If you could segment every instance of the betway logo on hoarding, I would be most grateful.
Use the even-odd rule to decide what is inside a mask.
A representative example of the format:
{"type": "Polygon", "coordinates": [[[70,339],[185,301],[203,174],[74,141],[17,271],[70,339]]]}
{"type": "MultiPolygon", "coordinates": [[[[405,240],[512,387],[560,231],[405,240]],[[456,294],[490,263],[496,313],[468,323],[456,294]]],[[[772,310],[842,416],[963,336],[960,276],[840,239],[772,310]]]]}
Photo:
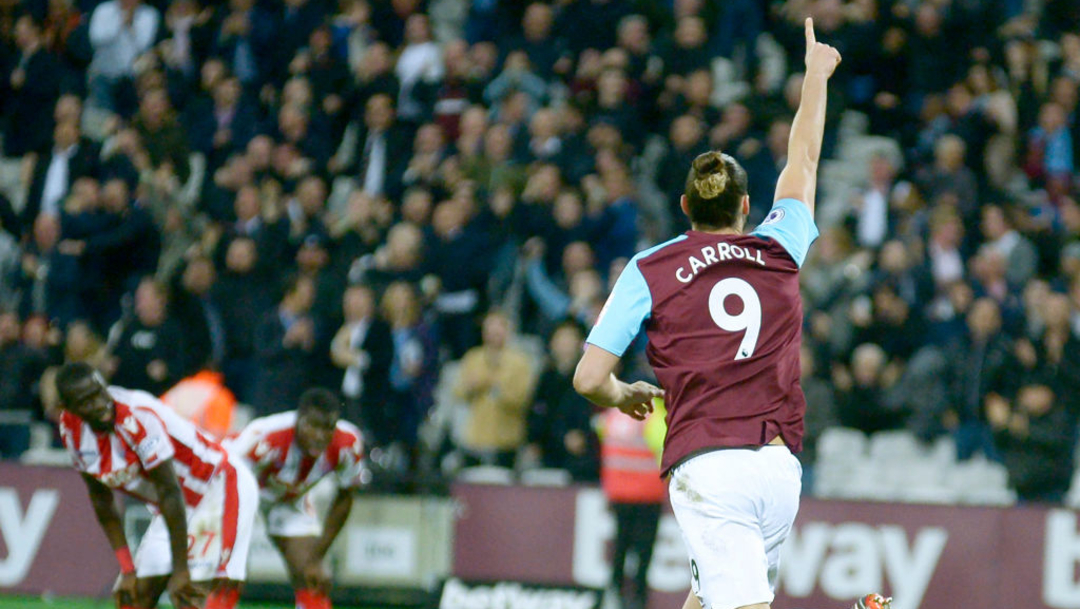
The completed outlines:
{"type": "Polygon", "coordinates": [[[438,609],[600,609],[601,593],[595,590],[531,586],[513,582],[500,582],[485,584],[465,583],[455,577],[445,581],[440,597],[438,609]]]}
{"type": "Polygon", "coordinates": [[[97,595],[102,593],[116,576],[117,567],[106,539],[96,521],[81,477],[72,468],[30,467],[8,462],[0,462],[0,588],[7,594],[39,594],[47,592],[59,595],[97,595]]]}
{"type": "MultiPolygon", "coordinates": [[[[1080,609],[1080,523],[1076,512],[1032,507],[996,508],[818,501],[804,500],[794,530],[784,549],[776,607],[848,607],[854,598],[875,590],[894,596],[895,609],[933,609],[957,606],[1015,607],[1047,609],[1080,609]]],[[[454,496],[464,507],[456,532],[454,575],[471,580],[510,580],[601,587],[609,581],[614,522],[600,493],[593,489],[487,488],[462,484],[454,489],[454,496]]],[[[650,609],[678,607],[686,596],[689,580],[688,563],[680,534],[671,514],[663,516],[647,580],[652,591],[650,609]]]]}
{"type": "MultiPolygon", "coordinates": [[[[896,598],[893,609],[914,609],[919,607],[948,539],[947,531],[939,527],[923,527],[910,539],[903,527],[892,525],[869,526],[861,523],[844,523],[835,525],[819,522],[810,522],[794,530],[784,548],[780,581],[781,592],[796,598],[807,598],[819,587],[830,598],[843,601],[853,599],[873,590],[889,589],[896,598]]],[[[602,494],[596,491],[577,492],[573,562],[574,582],[602,588],[610,579],[609,543],[614,539],[615,524],[602,494]]],[[[663,592],[686,592],[689,580],[689,571],[685,547],[673,515],[664,515],[661,521],[647,580],[652,589],[663,592]]]]}
{"type": "Polygon", "coordinates": [[[51,488],[33,491],[28,508],[24,512],[20,504],[18,490],[8,487],[0,487],[0,531],[8,555],[0,561],[0,587],[11,587],[20,583],[24,580],[33,563],[59,502],[59,493],[51,488]]]}
{"type": "Polygon", "coordinates": [[[1043,574],[1043,600],[1048,606],[1063,609],[1080,607],[1080,579],[1078,579],[1078,567],[1080,567],[1080,534],[1078,530],[1077,513],[1065,510],[1052,510],[1047,516],[1046,520],[1044,565],[1043,574]]]}
{"type": "Polygon", "coordinates": [[[904,528],[893,525],[870,526],[860,523],[844,523],[835,526],[819,522],[813,522],[794,530],[785,545],[782,554],[780,583],[782,591],[793,597],[802,598],[810,596],[817,585],[830,598],[841,600],[857,598],[871,591],[888,589],[895,598],[892,609],[915,609],[920,606],[948,539],[948,532],[938,527],[922,527],[910,541],[904,528]]]}

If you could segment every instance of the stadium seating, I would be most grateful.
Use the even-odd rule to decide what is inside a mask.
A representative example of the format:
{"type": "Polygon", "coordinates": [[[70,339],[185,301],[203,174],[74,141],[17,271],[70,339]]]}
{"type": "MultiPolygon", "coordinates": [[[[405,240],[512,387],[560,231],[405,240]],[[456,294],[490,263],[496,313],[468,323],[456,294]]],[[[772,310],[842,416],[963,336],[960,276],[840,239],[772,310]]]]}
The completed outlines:
{"type": "Polygon", "coordinates": [[[832,427],[824,432],[818,442],[818,457],[815,470],[814,495],[820,498],[887,501],[940,504],[1010,505],[1016,502],[1016,493],[1008,488],[1008,475],[1003,465],[988,460],[981,455],[965,461],[957,461],[955,445],[950,437],[943,437],[928,445],[922,443],[908,431],[886,431],[867,436],[858,430],[832,427]]]}

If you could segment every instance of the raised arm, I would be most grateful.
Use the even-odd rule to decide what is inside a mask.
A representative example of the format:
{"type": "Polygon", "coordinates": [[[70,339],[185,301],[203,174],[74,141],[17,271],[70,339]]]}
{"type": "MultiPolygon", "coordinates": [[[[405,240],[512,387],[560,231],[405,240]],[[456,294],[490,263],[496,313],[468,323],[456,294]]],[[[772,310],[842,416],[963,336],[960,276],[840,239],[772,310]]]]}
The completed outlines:
{"type": "Polygon", "coordinates": [[[817,175],[824,129],[827,99],[827,82],[842,59],[839,52],[833,47],[816,41],[812,19],[806,18],[805,31],[807,48],[805,57],[806,71],[803,84],[800,106],[793,120],[788,147],[787,163],[777,182],[775,193],[775,201],[789,198],[804,202],[812,214],[814,210],[817,175]]]}

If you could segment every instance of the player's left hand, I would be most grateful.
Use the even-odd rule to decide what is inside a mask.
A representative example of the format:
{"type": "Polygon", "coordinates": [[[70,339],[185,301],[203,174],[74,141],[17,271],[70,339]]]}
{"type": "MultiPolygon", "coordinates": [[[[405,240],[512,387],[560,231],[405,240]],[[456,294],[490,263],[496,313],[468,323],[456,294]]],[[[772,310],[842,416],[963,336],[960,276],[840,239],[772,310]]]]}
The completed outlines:
{"type": "Polygon", "coordinates": [[[638,420],[644,420],[653,410],[653,399],[663,397],[664,393],[662,389],[645,381],[638,381],[632,384],[625,385],[621,398],[615,406],[624,413],[638,420]]]}
{"type": "Polygon", "coordinates": [[[206,599],[205,591],[199,586],[195,582],[191,581],[189,572],[185,571],[175,571],[170,578],[167,586],[168,594],[174,605],[178,609],[202,607],[206,599]]]}
{"type": "Polygon", "coordinates": [[[129,607],[136,605],[137,593],[137,576],[133,573],[126,574],[122,573],[118,576],[113,588],[113,597],[119,607],[129,607]]]}
{"type": "Polygon", "coordinates": [[[303,577],[305,583],[305,587],[322,591],[323,592],[329,592],[330,584],[330,578],[321,560],[314,560],[304,568],[303,577]]]}

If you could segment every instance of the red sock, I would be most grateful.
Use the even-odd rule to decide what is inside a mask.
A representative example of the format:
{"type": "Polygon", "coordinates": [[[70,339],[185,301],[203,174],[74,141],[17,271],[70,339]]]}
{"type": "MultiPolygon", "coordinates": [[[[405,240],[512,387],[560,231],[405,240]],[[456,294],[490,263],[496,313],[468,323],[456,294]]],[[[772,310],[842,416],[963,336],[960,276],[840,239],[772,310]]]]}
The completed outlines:
{"type": "Polygon", "coordinates": [[[330,598],[324,593],[318,590],[310,589],[303,589],[295,591],[296,609],[332,609],[330,598]]]}
{"type": "Polygon", "coordinates": [[[239,590],[230,588],[216,590],[209,595],[204,609],[235,609],[238,603],[239,597],[239,590]]]}

